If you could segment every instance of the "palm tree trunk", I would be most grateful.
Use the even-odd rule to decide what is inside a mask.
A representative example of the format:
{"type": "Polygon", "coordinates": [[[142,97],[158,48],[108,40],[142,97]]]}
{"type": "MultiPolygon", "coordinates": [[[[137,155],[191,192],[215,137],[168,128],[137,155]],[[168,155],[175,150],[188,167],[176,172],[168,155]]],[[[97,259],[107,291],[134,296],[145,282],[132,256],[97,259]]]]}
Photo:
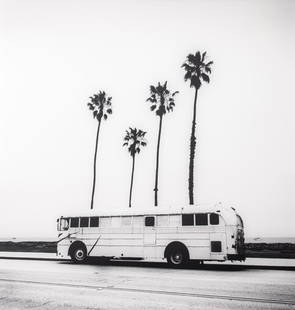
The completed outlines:
{"type": "Polygon", "coordinates": [[[96,139],[95,150],[94,159],[94,163],[93,168],[94,166],[93,175],[93,183],[92,192],[91,205],[91,209],[93,209],[94,197],[96,181],[96,160],[97,156],[98,142],[100,128],[101,120],[99,120],[98,123],[96,139]]]}
{"type": "Polygon", "coordinates": [[[160,142],[162,126],[162,116],[160,116],[159,130],[158,135],[157,151],[156,166],[155,186],[154,191],[154,205],[157,206],[158,206],[158,179],[159,161],[159,156],[160,142]]]}
{"type": "Polygon", "coordinates": [[[189,181],[188,179],[189,187],[188,185],[189,191],[189,204],[192,205],[194,204],[194,161],[195,157],[196,141],[196,107],[198,90],[196,87],[195,91],[194,106],[193,115],[192,128],[190,142],[190,152],[189,171],[189,181]]]}
{"type": "Polygon", "coordinates": [[[131,182],[130,187],[129,202],[129,207],[131,208],[132,191],[133,185],[134,170],[135,164],[135,155],[133,155],[132,158],[132,167],[131,182]]]}

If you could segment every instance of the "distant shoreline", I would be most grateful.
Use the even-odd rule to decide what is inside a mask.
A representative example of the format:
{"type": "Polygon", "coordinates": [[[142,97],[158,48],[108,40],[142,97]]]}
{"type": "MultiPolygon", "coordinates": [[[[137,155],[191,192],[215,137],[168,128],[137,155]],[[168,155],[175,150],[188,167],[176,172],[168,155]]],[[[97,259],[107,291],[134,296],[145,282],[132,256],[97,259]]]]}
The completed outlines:
{"type": "MultiPolygon", "coordinates": [[[[295,237],[246,237],[245,239],[245,243],[295,243],[295,237]]],[[[1,238],[0,236],[0,243],[3,242],[10,242],[8,241],[15,242],[55,242],[57,241],[57,237],[37,237],[39,238],[33,237],[9,237],[1,238]]]]}
{"type": "MultiPolygon", "coordinates": [[[[286,242],[282,243],[278,242],[274,243],[260,242],[257,240],[258,242],[245,243],[246,257],[261,258],[286,258],[295,259],[295,243],[286,242]]],[[[0,241],[0,252],[24,252],[47,253],[56,253],[57,249],[57,241],[16,241],[16,239],[12,240],[11,239],[8,241],[0,241]]]]}

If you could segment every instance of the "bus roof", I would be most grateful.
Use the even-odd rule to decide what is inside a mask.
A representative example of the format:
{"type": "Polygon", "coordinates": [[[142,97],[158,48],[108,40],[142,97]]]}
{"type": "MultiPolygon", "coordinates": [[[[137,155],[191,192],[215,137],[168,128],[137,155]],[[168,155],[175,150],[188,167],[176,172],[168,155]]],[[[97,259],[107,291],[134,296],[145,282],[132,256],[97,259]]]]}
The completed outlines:
{"type": "Polygon", "coordinates": [[[201,213],[218,213],[223,216],[227,223],[236,223],[237,219],[235,209],[228,207],[223,207],[220,203],[215,205],[190,205],[183,207],[155,207],[153,206],[147,209],[142,208],[142,209],[131,208],[126,210],[118,210],[110,212],[106,211],[90,210],[88,212],[84,212],[68,214],[62,217],[72,217],[95,216],[103,217],[118,216],[144,216],[176,214],[201,213]]]}

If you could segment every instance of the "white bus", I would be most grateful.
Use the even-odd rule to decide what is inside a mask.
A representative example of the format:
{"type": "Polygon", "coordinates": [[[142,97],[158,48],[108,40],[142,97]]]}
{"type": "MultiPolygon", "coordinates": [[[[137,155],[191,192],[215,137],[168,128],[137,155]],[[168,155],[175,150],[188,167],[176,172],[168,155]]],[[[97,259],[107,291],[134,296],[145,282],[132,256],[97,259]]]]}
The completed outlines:
{"type": "Polygon", "coordinates": [[[244,247],[244,234],[243,221],[233,208],[186,206],[178,210],[170,211],[164,211],[157,207],[147,212],[137,213],[132,210],[123,214],[99,214],[83,216],[70,216],[62,217],[57,220],[58,236],[57,255],[61,258],[71,257],[74,262],[81,263],[86,261],[88,257],[98,257],[122,259],[155,260],[163,259],[176,266],[184,264],[190,260],[196,260],[197,262],[210,261],[245,260],[244,247]]]}

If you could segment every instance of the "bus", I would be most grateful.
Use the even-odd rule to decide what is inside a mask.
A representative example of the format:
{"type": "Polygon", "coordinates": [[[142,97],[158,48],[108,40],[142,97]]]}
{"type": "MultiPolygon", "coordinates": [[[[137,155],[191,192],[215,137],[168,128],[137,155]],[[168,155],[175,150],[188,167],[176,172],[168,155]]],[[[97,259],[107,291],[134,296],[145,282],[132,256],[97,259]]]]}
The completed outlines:
{"type": "Polygon", "coordinates": [[[158,207],[145,212],[128,211],[115,214],[94,213],[81,216],[62,216],[57,221],[58,236],[57,253],[58,258],[71,258],[74,263],[85,263],[89,257],[98,257],[108,259],[152,260],[150,261],[164,260],[175,266],[180,266],[191,260],[201,263],[205,261],[224,261],[245,260],[244,243],[244,229],[242,219],[233,208],[188,206],[178,209],[162,209],[158,207]]]}

